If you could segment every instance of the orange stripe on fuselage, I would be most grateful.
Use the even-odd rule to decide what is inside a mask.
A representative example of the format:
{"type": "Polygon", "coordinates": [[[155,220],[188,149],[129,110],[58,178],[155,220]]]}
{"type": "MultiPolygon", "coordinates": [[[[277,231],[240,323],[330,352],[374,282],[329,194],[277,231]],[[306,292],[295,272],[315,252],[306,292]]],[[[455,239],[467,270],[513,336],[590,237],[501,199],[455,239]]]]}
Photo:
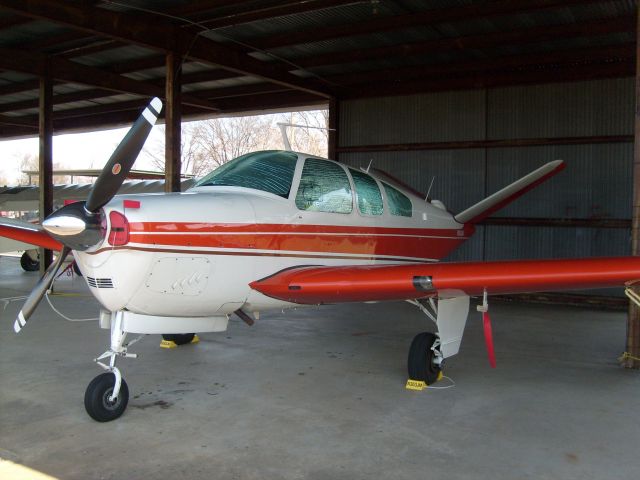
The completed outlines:
{"type": "Polygon", "coordinates": [[[363,227],[273,224],[218,224],[166,222],[162,223],[130,223],[131,243],[153,245],[199,247],[300,252],[320,252],[327,253],[438,259],[445,256],[467,239],[467,235],[473,233],[469,230],[363,227]]]}

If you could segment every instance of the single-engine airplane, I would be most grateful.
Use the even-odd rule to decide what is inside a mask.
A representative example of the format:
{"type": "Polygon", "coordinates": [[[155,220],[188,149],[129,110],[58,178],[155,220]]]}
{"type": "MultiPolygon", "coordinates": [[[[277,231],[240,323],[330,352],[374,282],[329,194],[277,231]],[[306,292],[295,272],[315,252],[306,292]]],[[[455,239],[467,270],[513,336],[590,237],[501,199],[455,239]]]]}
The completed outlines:
{"type": "Polygon", "coordinates": [[[492,294],[616,286],[640,278],[640,257],[492,262],[436,263],[473,235],[475,224],[565,168],[562,161],[552,161],[460,213],[451,215],[439,201],[426,199],[384,172],[360,170],[326,159],[289,151],[268,151],[246,154],[220,167],[183,193],[115,196],[142,147],[163,105],[157,97],[150,102],[108,161],[85,202],[72,203],[52,213],[41,225],[0,223],[0,235],[61,252],[24,303],[13,326],[17,333],[24,327],[51,284],[63,260],[72,251],[93,295],[103,307],[99,326],[110,329],[110,348],[95,360],[106,372],[93,379],[85,391],[85,408],[97,422],[118,419],[128,404],[128,388],[115,361],[119,357],[134,357],[125,338],[131,333],[188,335],[194,332],[224,332],[233,313],[250,323],[260,311],[326,303],[409,300],[436,323],[436,333],[418,333],[408,351],[408,377],[430,384],[437,380],[445,359],[458,353],[472,296],[480,296],[490,361],[494,363],[487,299],[492,294]]]}

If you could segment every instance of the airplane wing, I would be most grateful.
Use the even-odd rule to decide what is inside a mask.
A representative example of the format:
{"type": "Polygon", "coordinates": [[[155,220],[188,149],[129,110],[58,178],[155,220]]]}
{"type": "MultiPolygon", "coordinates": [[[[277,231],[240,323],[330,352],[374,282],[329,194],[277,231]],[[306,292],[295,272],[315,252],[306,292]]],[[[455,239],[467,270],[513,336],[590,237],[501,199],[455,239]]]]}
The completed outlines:
{"type": "Polygon", "coordinates": [[[0,236],[26,243],[27,244],[43,247],[47,249],[59,251],[62,249],[62,245],[48,235],[46,231],[39,225],[12,219],[0,217],[0,236]]]}
{"type": "Polygon", "coordinates": [[[299,304],[317,304],[393,300],[405,300],[432,297],[448,298],[483,295],[485,291],[490,295],[546,291],[616,287],[640,278],[640,257],[610,257],[603,258],[485,262],[475,262],[331,267],[303,266],[286,269],[268,277],[251,283],[252,288],[270,297],[299,304]]]}

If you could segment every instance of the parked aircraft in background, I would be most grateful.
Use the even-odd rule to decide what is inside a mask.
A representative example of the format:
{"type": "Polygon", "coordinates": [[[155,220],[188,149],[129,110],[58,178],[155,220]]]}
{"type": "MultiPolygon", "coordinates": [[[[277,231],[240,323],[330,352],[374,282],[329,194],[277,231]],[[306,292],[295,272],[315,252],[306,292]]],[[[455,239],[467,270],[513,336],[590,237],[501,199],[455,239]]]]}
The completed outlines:
{"type": "Polygon", "coordinates": [[[92,418],[105,422],[121,416],[128,402],[128,387],[115,363],[118,357],[132,357],[126,339],[129,333],[150,334],[224,331],[232,313],[250,323],[259,312],[302,305],[393,300],[409,300],[436,323],[436,333],[418,333],[408,351],[408,377],[429,384],[437,380],[445,359],[459,352],[471,296],[480,296],[487,343],[493,360],[487,297],[492,294],[615,286],[640,278],[640,257],[529,261],[437,263],[471,236],[478,222],[565,168],[562,161],[550,162],[457,215],[450,214],[440,202],[425,199],[385,173],[362,171],[333,161],[290,151],[269,151],[247,154],[222,166],[183,193],[114,196],[122,184],[161,109],[161,102],[154,98],[111,157],[85,201],[71,204],[53,213],[41,225],[0,223],[0,235],[60,251],[57,259],[28,297],[13,326],[18,333],[26,324],[52,282],[64,258],[72,251],[89,286],[102,306],[100,325],[111,330],[110,348],[95,360],[106,372],[94,378],[85,391],[85,408],[92,418]]]}
{"type": "MultiPolygon", "coordinates": [[[[39,187],[34,185],[25,186],[0,187],[0,215],[5,216],[20,212],[32,212],[33,223],[37,217],[34,212],[39,209],[39,187]]],[[[162,172],[137,171],[133,170],[126,176],[129,180],[124,182],[117,194],[159,193],[164,191],[164,179],[158,179],[165,176],[162,172]]],[[[38,246],[0,237],[0,256],[10,253],[23,251],[20,261],[22,268],[26,271],[35,271],[39,270],[38,246]]],[[[54,210],[69,202],[85,200],[92,187],[90,183],[55,184],[53,188],[54,204],[54,210]]],[[[97,177],[102,170],[77,170],[54,171],[58,175],[70,176],[97,177]]],[[[196,181],[192,178],[187,178],[182,181],[181,186],[183,190],[190,188],[196,181]]],[[[25,171],[30,177],[37,174],[37,172],[25,171]]]]}

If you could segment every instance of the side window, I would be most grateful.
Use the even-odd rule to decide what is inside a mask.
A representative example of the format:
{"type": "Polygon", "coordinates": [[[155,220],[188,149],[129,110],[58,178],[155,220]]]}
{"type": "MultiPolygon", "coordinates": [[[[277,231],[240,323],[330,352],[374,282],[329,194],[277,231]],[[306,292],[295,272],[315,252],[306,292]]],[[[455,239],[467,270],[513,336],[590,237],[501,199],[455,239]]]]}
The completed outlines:
{"type": "Polygon", "coordinates": [[[352,194],[348,178],[344,170],[338,165],[329,161],[307,158],[305,161],[295,202],[299,210],[347,214],[352,212],[353,206],[352,194]]]}
{"type": "Polygon", "coordinates": [[[351,169],[350,171],[353,178],[357,202],[359,211],[365,215],[381,215],[383,212],[383,202],[381,193],[375,180],[367,174],[351,169]]]}
{"type": "Polygon", "coordinates": [[[396,189],[384,183],[382,183],[387,197],[387,202],[389,206],[390,213],[393,215],[411,217],[412,215],[412,205],[410,199],[405,195],[396,189]]]}

